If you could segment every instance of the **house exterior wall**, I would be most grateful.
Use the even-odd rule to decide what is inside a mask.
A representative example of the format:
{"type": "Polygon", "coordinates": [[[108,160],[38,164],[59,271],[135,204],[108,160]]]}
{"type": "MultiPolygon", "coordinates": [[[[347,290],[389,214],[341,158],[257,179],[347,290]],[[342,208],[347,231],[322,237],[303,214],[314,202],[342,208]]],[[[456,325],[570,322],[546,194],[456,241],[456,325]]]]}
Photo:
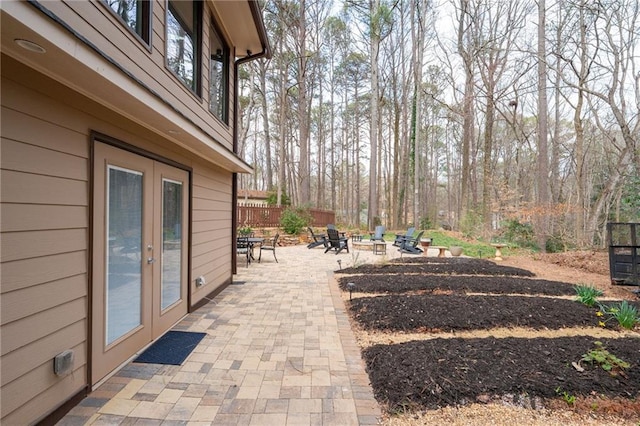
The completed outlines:
{"type": "Polygon", "coordinates": [[[236,49],[226,29],[233,32],[236,40],[256,47],[265,41],[264,28],[255,21],[249,2],[229,3],[203,0],[200,95],[190,90],[165,66],[165,24],[166,0],[151,0],[151,42],[147,44],[127,28],[102,1],[26,1],[6,0],[0,9],[1,51],[0,230],[0,424],[32,424],[46,418],[62,406],[83,396],[97,380],[91,377],[92,351],[92,270],[98,259],[93,258],[94,237],[92,228],[94,135],[99,134],[139,154],[170,163],[190,171],[188,289],[189,310],[201,305],[232,281],[234,173],[251,171],[251,167],[233,153],[234,66],[230,63],[228,124],[220,121],[209,110],[209,32],[213,18],[231,48],[231,61],[236,49]],[[53,356],[72,349],[74,357],[72,372],[57,377],[53,371],[53,356]],[[36,53],[18,47],[18,38],[41,44],[46,52],[36,53]],[[203,275],[207,284],[197,287],[195,279],[203,275]]]}
{"type": "Polygon", "coordinates": [[[54,406],[86,386],[87,297],[88,215],[88,166],[89,150],[86,130],[82,131],[82,117],[61,105],[6,78],[10,60],[2,57],[2,143],[0,176],[1,182],[1,289],[1,384],[2,424],[25,424],[44,414],[41,407],[54,406]],[[65,349],[73,349],[76,356],[73,374],[60,379],[53,374],[52,358],[65,349]]]}
{"type": "Polygon", "coordinates": [[[109,121],[98,117],[111,117],[107,111],[72,92],[42,75],[6,57],[2,57],[2,95],[1,216],[1,320],[1,424],[26,424],[45,415],[87,386],[88,302],[90,255],[89,211],[91,130],[98,131],[127,143],[176,161],[192,169],[192,246],[191,275],[192,305],[231,281],[231,174],[159,139],[135,124],[114,116],[109,121]],[[72,349],[75,356],[73,373],[61,378],[53,374],[52,357],[67,349],[72,349]],[[194,279],[202,274],[206,279],[206,286],[195,288],[194,279]]]}
{"type": "Polygon", "coordinates": [[[212,292],[217,291],[228,282],[231,275],[231,255],[232,251],[229,244],[232,235],[231,192],[231,178],[218,170],[203,168],[199,168],[193,172],[192,241],[192,304],[196,305],[212,292]],[[205,276],[207,285],[197,289],[193,283],[198,276],[205,276]]]}
{"type": "MultiPolygon", "coordinates": [[[[201,96],[195,94],[177,79],[175,75],[165,66],[165,25],[166,1],[152,1],[152,26],[151,47],[147,46],[130,31],[123,24],[110,10],[107,5],[100,1],[65,1],[42,2],[46,8],[64,22],[73,23],[73,29],[91,42],[96,48],[167,102],[226,148],[231,149],[233,143],[232,127],[218,120],[208,111],[209,99],[209,33],[211,18],[215,13],[210,2],[203,3],[203,30],[201,56],[202,72],[201,96]]],[[[234,77],[228,79],[231,94],[233,88],[234,77]]],[[[230,105],[230,116],[232,116],[234,105],[230,105]]]]}

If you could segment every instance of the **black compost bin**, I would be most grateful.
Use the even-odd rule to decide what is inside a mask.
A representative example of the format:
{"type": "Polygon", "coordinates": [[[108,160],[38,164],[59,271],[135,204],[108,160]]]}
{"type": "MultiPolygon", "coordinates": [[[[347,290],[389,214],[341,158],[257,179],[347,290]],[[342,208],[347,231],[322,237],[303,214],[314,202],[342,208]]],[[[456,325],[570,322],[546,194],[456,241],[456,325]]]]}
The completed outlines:
{"type": "Polygon", "coordinates": [[[633,285],[640,285],[640,223],[607,223],[607,230],[609,242],[609,251],[610,273],[612,284],[633,285]]]}

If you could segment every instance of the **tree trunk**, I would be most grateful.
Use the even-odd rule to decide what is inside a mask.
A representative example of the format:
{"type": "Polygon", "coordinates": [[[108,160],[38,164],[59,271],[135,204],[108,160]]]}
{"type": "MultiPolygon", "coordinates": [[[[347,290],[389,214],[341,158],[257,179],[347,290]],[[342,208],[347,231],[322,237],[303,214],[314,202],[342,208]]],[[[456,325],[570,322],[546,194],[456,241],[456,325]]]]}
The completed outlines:
{"type": "Polygon", "coordinates": [[[419,188],[421,172],[420,167],[420,136],[421,124],[419,119],[420,115],[422,84],[423,42],[422,18],[420,15],[420,9],[416,10],[416,4],[412,2],[411,13],[413,25],[412,30],[413,54],[414,86],[414,113],[412,119],[414,160],[413,175],[414,179],[413,186],[414,191],[413,202],[413,210],[414,224],[419,225],[419,202],[420,188],[419,188]]]}
{"type": "MultiPolygon", "coordinates": [[[[286,180],[286,135],[287,99],[286,76],[286,63],[281,60],[280,67],[280,84],[279,105],[280,109],[279,114],[279,129],[278,152],[278,171],[277,194],[277,204],[278,206],[282,205],[283,186],[286,180]]],[[[291,188],[289,188],[291,196],[292,195],[291,188]]]]}
{"type": "Polygon", "coordinates": [[[309,126],[308,115],[307,82],[307,63],[306,40],[306,17],[305,8],[306,0],[300,0],[298,24],[299,24],[298,39],[300,46],[298,54],[298,72],[297,76],[298,90],[298,106],[297,111],[299,131],[299,171],[298,175],[299,183],[299,204],[307,205],[311,202],[310,185],[309,148],[309,126]]]}
{"type": "Polygon", "coordinates": [[[621,172],[627,168],[631,151],[627,145],[623,149],[621,154],[615,167],[613,167],[604,187],[601,191],[596,200],[591,211],[589,220],[587,222],[585,236],[585,240],[591,244],[594,242],[594,238],[599,227],[597,222],[601,219],[603,210],[606,205],[615,194],[614,192],[621,178],[621,172]]]}
{"type": "Polygon", "coordinates": [[[487,100],[485,122],[483,152],[483,180],[482,203],[482,208],[483,220],[488,236],[492,230],[492,202],[491,198],[493,181],[492,164],[493,138],[493,132],[495,112],[494,98],[493,75],[488,75],[489,84],[486,88],[487,94],[487,100]]]}
{"type": "MultiPolygon", "coordinates": [[[[371,88],[370,105],[370,151],[369,174],[368,218],[367,223],[369,229],[375,229],[375,220],[378,215],[377,192],[377,173],[378,161],[377,157],[378,151],[378,104],[379,100],[378,71],[378,55],[380,43],[380,22],[371,22],[370,29],[371,36],[370,43],[371,88]]],[[[370,6],[371,20],[380,19],[378,11],[379,7],[379,0],[370,0],[370,6]]]]}
{"type": "Polygon", "coordinates": [[[469,7],[468,0],[460,0],[460,14],[458,23],[457,40],[457,44],[458,54],[462,57],[465,75],[465,84],[463,102],[463,124],[462,147],[461,198],[458,215],[459,218],[463,218],[469,208],[469,195],[471,183],[470,150],[471,145],[474,138],[474,81],[473,58],[466,40],[466,33],[468,30],[467,16],[469,7]]]}
{"type": "Polygon", "coordinates": [[[544,214],[538,215],[538,226],[537,239],[541,250],[545,252],[548,230],[548,216],[546,213],[549,208],[549,175],[547,137],[548,132],[547,117],[548,112],[546,74],[547,74],[546,61],[546,49],[545,26],[546,15],[545,4],[545,0],[538,0],[538,123],[537,127],[538,139],[538,165],[537,169],[538,203],[544,214]]]}
{"type": "Polygon", "coordinates": [[[265,149],[265,159],[266,165],[265,169],[266,175],[266,187],[269,192],[273,189],[273,173],[272,166],[271,147],[270,128],[267,101],[266,81],[267,79],[267,60],[262,59],[259,61],[261,96],[261,101],[263,124],[263,129],[265,149]]]}
{"type": "Polygon", "coordinates": [[[583,88],[586,83],[588,62],[587,53],[585,20],[583,8],[581,5],[579,18],[580,36],[580,64],[581,68],[578,76],[577,101],[573,118],[575,134],[576,186],[576,192],[577,198],[576,203],[577,207],[575,227],[576,240],[578,247],[582,247],[585,243],[585,216],[587,209],[585,202],[585,190],[584,167],[585,156],[584,153],[584,129],[582,121],[582,109],[584,101],[584,92],[583,88]]]}

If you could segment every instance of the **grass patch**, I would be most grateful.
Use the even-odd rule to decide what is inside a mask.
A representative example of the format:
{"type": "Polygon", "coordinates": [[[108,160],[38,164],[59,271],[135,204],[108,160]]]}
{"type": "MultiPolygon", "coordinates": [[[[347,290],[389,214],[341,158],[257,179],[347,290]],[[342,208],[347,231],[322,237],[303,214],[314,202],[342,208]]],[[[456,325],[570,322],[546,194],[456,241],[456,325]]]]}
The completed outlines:
{"type": "MultiPolygon", "coordinates": [[[[434,230],[428,230],[423,234],[423,238],[432,238],[432,243],[430,245],[451,247],[452,246],[459,246],[463,248],[463,254],[470,257],[487,258],[492,258],[495,254],[495,248],[487,243],[475,240],[476,241],[471,241],[458,238],[442,231],[434,230]]],[[[506,256],[507,253],[507,248],[501,249],[506,256]]]]}
{"type": "MultiPolygon", "coordinates": [[[[427,230],[423,233],[422,238],[432,238],[431,245],[448,247],[455,246],[459,246],[463,248],[463,255],[478,258],[493,258],[495,254],[496,249],[488,242],[467,239],[457,236],[460,234],[454,232],[435,230],[427,230]]],[[[404,234],[407,229],[399,230],[387,230],[384,234],[384,240],[388,242],[395,241],[396,234],[404,234]]],[[[514,255],[519,252],[528,250],[519,249],[515,244],[501,249],[504,256],[514,255]]],[[[366,242],[369,238],[369,233],[361,230],[360,234],[366,242]]],[[[415,239],[421,230],[416,230],[413,235],[415,239]]]]}

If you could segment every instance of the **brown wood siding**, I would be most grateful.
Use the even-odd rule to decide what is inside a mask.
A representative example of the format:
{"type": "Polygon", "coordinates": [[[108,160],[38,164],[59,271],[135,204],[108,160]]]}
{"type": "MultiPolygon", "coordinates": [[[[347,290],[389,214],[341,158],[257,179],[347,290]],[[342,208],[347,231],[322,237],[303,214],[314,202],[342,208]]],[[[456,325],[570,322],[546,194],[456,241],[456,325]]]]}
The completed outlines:
{"type": "Polygon", "coordinates": [[[57,353],[56,351],[57,341],[62,340],[70,343],[72,347],[82,344],[86,331],[82,320],[70,325],[70,326],[60,330],[8,354],[2,358],[1,375],[1,382],[2,386],[13,381],[26,374],[31,370],[33,365],[38,366],[46,364],[51,368],[51,360],[57,353]]]}
{"type": "Polygon", "coordinates": [[[68,229],[16,232],[9,232],[3,235],[3,239],[0,243],[1,248],[0,253],[0,261],[4,262],[53,255],[57,253],[65,253],[83,250],[88,245],[87,233],[86,229],[68,229]]]}
{"type": "Polygon", "coordinates": [[[88,318],[89,217],[89,165],[90,131],[97,131],[192,168],[192,253],[191,268],[193,305],[231,279],[231,173],[202,160],[152,133],[3,55],[2,70],[2,143],[1,168],[0,278],[2,282],[0,304],[1,331],[3,340],[0,362],[1,369],[2,424],[25,424],[41,418],[86,386],[87,369],[86,365],[88,318]],[[66,349],[74,349],[74,373],[64,377],[56,377],[52,371],[52,357],[66,349]],[[206,275],[207,285],[196,290],[193,282],[198,275],[206,275]]]}
{"type": "Polygon", "coordinates": [[[10,200],[15,203],[34,204],[82,205],[87,205],[86,182],[71,180],[66,178],[37,175],[25,172],[21,172],[7,171],[3,170],[0,174],[0,178],[2,185],[3,198],[10,200]]]}
{"type": "MultiPolygon", "coordinates": [[[[3,402],[3,408],[16,408],[11,412],[3,413],[2,424],[13,425],[23,425],[28,423],[24,419],[33,419],[35,415],[42,413],[43,407],[54,407],[59,403],[61,395],[73,395],[82,388],[86,377],[86,362],[81,346],[72,348],[75,353],[80,355],[76,363],[82,363],[80,367],[65,377],[54,381],[50,379],[44,384],[44,379],[52,376],[50,363],[45,363],[36,370],[32,370],[28,376],[20,382],[20,388],[10,389],[15,381],[11,383],[5,392],[4,386],[1,395],[3,402]],[[34,393],[44,385],[44,389],[39,393],[34,393]],[[21,395],[27,395],[26,401],[22,401],[21,395]]],[[[36,420],[41,420],[41,416],[36,420]]]]}
{"type": "Polygon", "coordinates": [[[12,261],[8,262],[2,264],[2,280],[3,284],[2,293],[23,289],[31,286],[62,279],[71,276],[86,273],[86,252],[82,251],[77,251],[70,253],[64,253],[46,256],[38,258],[12,261]]]}
{"type": "Polygon", "coordinates": [[[0,166],[2,205],[0,276],[2,283],[0,306],[2,341],[1,374],[2,424],[26,424],[46,414],[86,385],[87,299],[88,189],[88,146],[86,134],[71,128],[81,124],[57,105],[46,105],[42,97],[2,78],[2,152],[0,166]],[[53,356],[67,349],[73,349],[75,359],[72,373],[64,377],[54,376],[52,366],[53,356]]]}
{"type": "MultiPolygon", "coordinates": [[[[8,232],[55,229],[66,229],[76,227],[85,229],[88,225],[88,207],[68,206],[55,206],[12,204],[2,204],[0,207],[0,214],[2,218],[0,229],[3,233],[8,232]]],[[[2,256],[8,256],[5,252],[2,256]]]]}
{"type": "Polygon", "coordinates": [[[3,295],[1,305],[1,320],[3,324],[8,324],[46,310],[52,307],[66,303],[78,297],[86,297],[86,277],[82,274],[57,280],[34,286],[27,287],[16,291],[12,291],[3,295]]]}
{"type": "Polygon", "coordinates": [[[99,49],[132,74],[209,134],[219,143],[231,150],[233,143],[232,128],[215,119],[208,109],[208,48],[208,28],[210,11],[204,2],[203,21],[202,72],[202,98],[198,97],[181,83],[177,78],[165,65],[165,1],[152,2],[152,52],[142,43],[100,2],[86,2],[70,1],[68,2],[48,2],[44,5],[66,23],[73,25],[74,30],[95,44],[99,49]]]}
{"type": "Polygon", "coordinates": [[[88,180],[86,159],[84,158],[53,150],[43,148],[39,146],[14,141],[3,138],[2,145],[3,154],[2,163],[3,170],[13,170],[45,176],[55,176],[67,179],[71,181],[84,181],[88,180]],[[59,164],[64,164],[65,168],[61,170],[59,164]]]}
{"type": "MultiPolygon", "coordinates": [[[[22,112],[3,107],[2,110],[2,118],[5,123],[13,123],[13,126],[3,126],[2,130],[3,144],[3,154],[5,150],[4,142],[9,140],[20,141],[25,144],[46,148],[46,153],[58,152],[79,157],[83,157],[87,155],[86,139],[79,137],[78,132],[64,126],[68,124],[64,121],[60,121],[62,117],[55,117],[56,122],[48,122],[44,120],[34,120],[29,115],[22,112]]],[[[3,96],[9,95],[14,91],[15,85],[8,87],[3,87],[3,96]]],[[[47,107],[42,110],[32,111],[39,114],[45,112],[47,107]]],[[[13,96],[25,96],[17,93],[13,93],[13,96]]],[[[6,158],[2,161],[8,161],[6,158]]]]}
{"type": "Polygon", "coordinates": [[[192,287],[193,291],[192,301],[193,305],[226,282],[231,275],[231,250],[230,246],[231,234],[231,174],[226,174],[212,168],[198,168],[193,175],[192,250],[192,280],[201,275],[206,278],[207,285],[200,288],[192,287]]]}
{"type": "Polygon", "coordinates": [[[86,302],[83,297],[64,304],[38,313],[22,319],[23,320],[2,325],[3,339],[2,353],[3,355],[43,338],[63,328],[81,320],[86,319],[86,302]]]}

